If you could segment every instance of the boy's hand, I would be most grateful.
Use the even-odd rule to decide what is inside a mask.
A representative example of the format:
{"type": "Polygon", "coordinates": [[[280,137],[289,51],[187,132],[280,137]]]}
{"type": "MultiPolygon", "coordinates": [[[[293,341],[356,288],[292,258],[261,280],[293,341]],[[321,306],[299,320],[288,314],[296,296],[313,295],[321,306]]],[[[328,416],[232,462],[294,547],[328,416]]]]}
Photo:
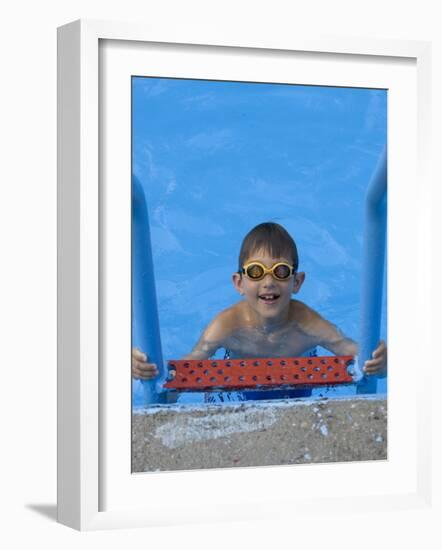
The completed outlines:
{"type": "Polygon", "coordinates": [[[366,361],[363,368],[364,374],[369,375],[381,375],[385,376],[387,369],[387,348],[385,342],[381,341],[376,349],[372,352],[372,358],[366,361]]]}
{"type": "Polygon", "coordinates": [[[137,379],[146,380],[150,380],[158,376],[159,372],[156,364],[148,362],[148,358],[146,354],[136,348],[132,348],[132,374],[133,378],[137,379]]]}

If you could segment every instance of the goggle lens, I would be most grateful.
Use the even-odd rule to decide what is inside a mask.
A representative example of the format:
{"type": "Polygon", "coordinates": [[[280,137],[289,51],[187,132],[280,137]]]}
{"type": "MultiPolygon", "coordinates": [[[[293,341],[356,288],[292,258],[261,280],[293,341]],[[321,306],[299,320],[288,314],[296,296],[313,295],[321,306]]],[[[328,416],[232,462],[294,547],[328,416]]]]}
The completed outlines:
{"type": "Polygon", "coordinates": [[[285,265],[277,265],[273,270],[273,275],[279,279],[287,279],[291,274],[291,269],[289,266],[285,265]]]}
{"type": "Polygon", "coordinates": [[[248,266],[246,270],[246,272],[247,276],[251,279],[259,279],[263,277],[264,273],[264,269],[258,264],[253,264],[249,266],[248,266]]]}

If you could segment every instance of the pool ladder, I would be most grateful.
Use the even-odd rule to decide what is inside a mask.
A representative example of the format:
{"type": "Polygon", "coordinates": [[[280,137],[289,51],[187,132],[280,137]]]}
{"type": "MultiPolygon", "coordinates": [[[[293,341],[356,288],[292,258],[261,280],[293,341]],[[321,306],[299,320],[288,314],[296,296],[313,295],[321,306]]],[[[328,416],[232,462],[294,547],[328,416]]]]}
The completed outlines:
{"type": "MultiPolygon", "coordinates": [[[[359,364],[362,365],[379,343],[384,281],[386,241],[387,201],[387,151],[385,146],[366,191],[364,221],[360,332],[360,345],[359,364]]],[[[164,364],[162,355],[151,244],[147,204],[143,188],[139,180],[133,175],[132,182],[132,281],[133,339],[148,355],[150,360],[158,365],[160,373],[159,380],[167,378],[167,369],[164,364]]],[[[164,397],[159,381],[143,381],[145,404],[161,403],[164,397]]],[[[357,393],[376,393],[377,383],[376,377],[364,377],[357,387],[357,393]]]]}

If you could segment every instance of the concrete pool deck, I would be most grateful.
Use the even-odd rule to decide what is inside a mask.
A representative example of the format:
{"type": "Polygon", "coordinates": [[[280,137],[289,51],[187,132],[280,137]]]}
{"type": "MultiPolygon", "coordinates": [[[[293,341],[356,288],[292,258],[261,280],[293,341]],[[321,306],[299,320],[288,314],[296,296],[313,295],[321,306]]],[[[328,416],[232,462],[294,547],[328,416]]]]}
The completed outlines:
{"type": "Polygon", "coordinates": [[[361,396],[327,399],[322,398],[274,401],[187,405],[154,406],[144,409],[135,410],[132,417],[132,472],[184,470],[307,463],[383,460],[387,459],[387,401],[385,396],[361,396]]]}

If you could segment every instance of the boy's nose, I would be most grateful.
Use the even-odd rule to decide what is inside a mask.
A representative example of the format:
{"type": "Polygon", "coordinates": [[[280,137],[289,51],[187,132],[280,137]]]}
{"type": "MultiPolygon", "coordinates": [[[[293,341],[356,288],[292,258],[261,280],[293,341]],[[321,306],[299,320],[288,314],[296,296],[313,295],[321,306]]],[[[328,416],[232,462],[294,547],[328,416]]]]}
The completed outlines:
{"type": "Polygon", "coordinates": [[[264,286],[273,286],[273,285],[275,281],[273,277],[270,273],[268,273],[264,276],[263,280],[264,286]]]}

